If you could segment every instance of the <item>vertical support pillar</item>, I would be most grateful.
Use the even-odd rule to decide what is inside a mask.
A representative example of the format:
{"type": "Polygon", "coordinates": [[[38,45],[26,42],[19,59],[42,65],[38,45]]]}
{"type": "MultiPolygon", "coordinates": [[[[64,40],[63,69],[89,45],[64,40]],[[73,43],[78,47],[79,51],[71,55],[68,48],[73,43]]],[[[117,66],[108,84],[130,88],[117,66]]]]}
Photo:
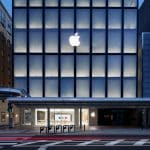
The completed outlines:
{"type": "Polygon", "coordinates": [[[9,127],[10,129],[13,128],[13,120],[12,111],[13,107],[11,103],[8,103],[8,107],[9,117],[9,127]]]}
{"type": "Polygon", "coordinates": [[[47,127],[51,126],[50,125],[50,110],[51,109],[47,108],[47,114],[48,112],[47,117],[47,127]]]}
{"type": "Polygon", "coordinates": [[[143,108],[142,111],[142,116],[143,120],[142,118],[143,123],[141,124],[143,124],[143,128],[147,128],[147,108],[143,108]]]}
{"type": "Polygon", "coordinates": [[[80,107],[80,129],[82,129],[82,107],[80,107]]]}

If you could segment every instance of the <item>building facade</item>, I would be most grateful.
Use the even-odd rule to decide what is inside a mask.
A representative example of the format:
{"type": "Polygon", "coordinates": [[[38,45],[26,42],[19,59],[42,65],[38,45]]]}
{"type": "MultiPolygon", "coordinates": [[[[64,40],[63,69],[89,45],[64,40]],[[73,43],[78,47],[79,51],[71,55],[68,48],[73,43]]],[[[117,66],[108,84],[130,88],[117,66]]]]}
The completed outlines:
{"type": "MultiPolygon", "coordinates": [[[[13,0],[13,59],[14,64],[13,69],[14,87],[24,89],[33,97],[38,97],[42,99],[44,97],[58,99],[62,100],[67,99],[86,100],[94,98],[98,99],[107,98],[120,98],[124,100],[123,98],[134,98],[138,97],[138,22],[138,0],[27,0],[13,0]],[[75,37],[76,32],[80,37],[80,46],[71,46],[69,40],[71,36],[75,37]]],[[[52,115],[51,122],[56,122],[53,124],[68,124],[69,122],[72,124],[79,123],[78,116],[82,117],[83,124],[92,125],[101,125],[106,124],[108,119],[112,124],[114,116],[115,116],[119,122],[119,117],[123,118],[129,114],[128,110],[108,109],[105,111],[102,109],[99,110],[95,108],[82,108],[83,116],[79,113],[82,111],[78,108],[65,108],[65,103],[60,106],[62,107],[48,108],[43,106],[43,108],[36,108],[22,109],[22,124],[27,125],[47,125],[47,115],[49,119],[49,113],[52,115]],[[92,121],[89,114],[93,112],[95,119],[92,121]],[[31,115],[34,119],[34,123],[29,121],[31,115]],[[107,119],[102,123],[98,121],[107,119]],[[117,118],[118,114],[122,115],[117,118]],[[66,120],[62,118],[67,118],[66,120]]],[[[117,123],[121,125],[122,123],[117,123]]]]}

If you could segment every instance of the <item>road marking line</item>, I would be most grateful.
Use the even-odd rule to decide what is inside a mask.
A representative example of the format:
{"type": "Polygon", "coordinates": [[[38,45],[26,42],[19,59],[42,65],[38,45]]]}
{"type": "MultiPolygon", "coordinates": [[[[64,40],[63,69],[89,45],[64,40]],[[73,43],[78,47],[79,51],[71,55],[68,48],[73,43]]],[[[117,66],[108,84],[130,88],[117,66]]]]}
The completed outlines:
{"type": "Polygon", "coordinates": [[[33,144],[41,142],[46,142],[48,140],[37,140],[39,141],[28,142],[15,145],[12,147],[19,147],[31,144],[33,144]]]}
{"type": "Polygon", "coordinates": [[[124,141],[124,139],[118,139],[120,140],[112,141],[110,142],[105,144],[105,146],[113,146],[119,143],[124,141]]]}
{"type": "Polygon", "coordinates": [[[60,141],[52,143],[51,143],[43,145],[42,144],[38,150],[46,150],[48,147],[57,145],[58,144],[64,143],[66,141],[60,141]]]}
{"type": "Polygon", "coordinates": [[[18,143],[0,143],[0,145],[3,145],[1,146],[6,145],[14,145],[18,143]]]}
{"type": "Polygon", "coordinates": [[[144,145],[148,140],[149,142],[149,139],[142,139],[138,141],[133,144],[135,146],[140,146],[144,145]]]}
{"type": "Polygon", "coordinates": [[[91,140],[93,141],[88,141],[75,145],[78,146],[86,146],[95,142],[99,141],[100,140],[91,140]]]}

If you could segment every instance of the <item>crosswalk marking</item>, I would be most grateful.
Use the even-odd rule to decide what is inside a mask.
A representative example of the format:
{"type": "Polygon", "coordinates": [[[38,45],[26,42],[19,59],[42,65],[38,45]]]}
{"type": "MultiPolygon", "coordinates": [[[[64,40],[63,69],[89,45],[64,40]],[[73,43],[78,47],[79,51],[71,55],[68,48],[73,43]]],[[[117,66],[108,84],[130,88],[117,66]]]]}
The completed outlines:
{"type": "Polygon", "coordinates": [[[54,146],[58,144],[64,143],[64,141],[57,141],[59,142],[50,143],[43,145],[42,144],[38,150],[46,150],[48,148],[46,147],[53,146],[54,146]]]}
{"type": "Polygon", "coordinates": [[[1,146],[6,145],[14,145],[18,143],[0,143],[1,146]]]}
{"type": "Polygon", "coordinates": [[[107,143],[107,144],[104,145],[106,146],[113,146],[119,143],[124,141],[124,139],[121,139],[113,141],[107,143]]]}
{"type": "Polygon", "coordinates": [[[138,141],[133,144],[135,146],[141,146],[145,144],[148,140],[149,139],[142,139],[138,141]]]}
{"type": "Polygon", "coordinates": [[[48,140],[37,140],[39,141],[35,141],[23,143],[15,145],[12,146],[14,147],[18,147],[27,145],[32,144],[38,143],[41,142],[46,142],[48,140]]]}
{"type": "Polygon", "coordinates": [[[94,140],[90,141],[87,141],[76,145],[79,146],[85,146],[93,143],[98,141],[100,140],[94,140]]]}

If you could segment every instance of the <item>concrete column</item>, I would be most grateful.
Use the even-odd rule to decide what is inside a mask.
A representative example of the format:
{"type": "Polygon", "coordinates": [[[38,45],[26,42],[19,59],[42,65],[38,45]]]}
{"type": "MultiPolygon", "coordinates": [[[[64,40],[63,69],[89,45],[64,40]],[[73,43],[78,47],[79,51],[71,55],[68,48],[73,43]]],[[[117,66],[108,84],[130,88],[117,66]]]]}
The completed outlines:
{"type": "Polygon", "coordinates": [[[80,106],[80,129],[82,129],[82,108],[80,106]]]}
{"type": "Polygon", "coordinates": [[[143,128],[147,128],[147,108],[143,108],[142,110],[142,114],[143,120],[142,118],[143,124],[143,128]]]}
{"type": "Polygon", "coordinates": [[[75,117],[75,125],[78,126],[79,124],[79,109],[77,108],[75,108],[75,115],[74,113],[75,117]]]}
{"type": "Polygon", "coordinates": [[[11,103],[8,104],[9,117],[9,128],[13,128],[13,116],[12,111],[13,107],[11,103]]]}
{"type": "Polygon", "coordinates": [[[31,126],[34,127],[35,125],[35,109],[33,108],[31,108],[31,126]]]}
{"type": "Polygon", "coordinates": [[[48,112],[47,117],[47,125],[49,128],[50,124],[50,110],[51,109],[47,108],[47,114],[48,112]]]}

